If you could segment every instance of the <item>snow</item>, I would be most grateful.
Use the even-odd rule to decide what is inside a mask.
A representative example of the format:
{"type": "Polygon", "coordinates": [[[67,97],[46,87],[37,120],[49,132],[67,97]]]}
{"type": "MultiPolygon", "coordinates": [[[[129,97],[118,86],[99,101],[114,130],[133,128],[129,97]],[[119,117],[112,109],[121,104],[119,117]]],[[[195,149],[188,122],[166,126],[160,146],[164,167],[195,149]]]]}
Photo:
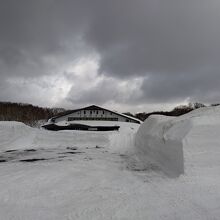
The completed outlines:
{"type": "Polygon", "coordinates": [[[20,122],[2,121],[0,123],[0,150],[6,150],[9,148],[15,148],[17,149],[22,148],[26,145],[29,146],[32,139],[34,129],[25,125],[24,124],[20,122]]]}
{"type": "MultiPolygon", "coordinates": [[[[150,118],[141,125],[124,122],[111,122],[120,125],[120,130],[103,132],[91,131],[61,131],[57,132],[29,127],[19,122],[0,122],[0,219],[9,220],[53,220],[90,219],[94,220],[113,219],[135,219],[139,220],[148,219],[164,219],[168,220],[181,219],[219,219],[220,213],[219,205],[220,201],[220,177],[219,173],[220,163],[220,150],[219,146],[220,134],[220,108],[215,107],[198,110],[177,118],[171,117],[154,116],[150,118]],[[182,158],[182,162],[178,161],[182,158]]],[[[94,121],[84,123],[94,125],[94,121]]]]}
{"type": "Polygon", "coordinates": [[[151,116],[140,128],[137,133],[135,141],[136,148],[138,156],[143,167],[147,167],[153,163],[157,166],[167,174],[174,177],[178,176],[184,172],[183,151],[183,147],[182,140],[186,133],[189,129],[189,123],[185,122],[177,123],[177,125],[172,117],[158,116],[151,116]]]}
{"type": "Polygon", "coordinates": [[[152,116],[147,120],[142,125],[138,131],[136,137],[135,142],[137,154],[144,168],[153,163],[167,174],[175,177],[184,173],[184,167],[187,169],[188,162],[192,155],[200,154],[197,160],[191,160],[195,167],[199,160],[206,160],[206,167],[209,160],[218,165],[219,158],[218,157],[220,152],[219,148],[220,122],[220,107],[208,107],[198,109],[180,117],[152,116]],[[203,152],[206,157],[202,157],[203,152]]]}

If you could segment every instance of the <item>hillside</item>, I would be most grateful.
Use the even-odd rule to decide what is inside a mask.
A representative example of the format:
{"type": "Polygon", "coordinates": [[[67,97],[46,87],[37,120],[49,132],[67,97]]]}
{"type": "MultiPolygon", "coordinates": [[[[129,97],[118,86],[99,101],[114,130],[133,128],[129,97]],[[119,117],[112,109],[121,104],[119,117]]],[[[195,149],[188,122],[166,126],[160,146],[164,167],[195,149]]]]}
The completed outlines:
{"type": "Polygon", "coordinates": [[[31,104],[18,103],[4,102],[0,102],[0,121],[19,121],[31,126],[35,126],[38,122],[40,120],[44,120],[44,121],[53,116],[59,113],[64,111],[64,109],[58,108],[45,108],[31,105],[31,104]]]}

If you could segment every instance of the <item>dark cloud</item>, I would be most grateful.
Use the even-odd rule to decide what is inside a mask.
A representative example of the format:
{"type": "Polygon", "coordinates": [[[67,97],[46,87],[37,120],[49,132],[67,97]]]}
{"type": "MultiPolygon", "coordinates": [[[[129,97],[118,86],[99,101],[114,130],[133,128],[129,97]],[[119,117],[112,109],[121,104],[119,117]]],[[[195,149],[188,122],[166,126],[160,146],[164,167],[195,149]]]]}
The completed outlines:
{"type": "Polygon", "coordinates": [[[154,103],[155,102],[159,103],[162,102],[180,102],[183,100],[189,99],[193,102],[199,101],[208,103],[212,103],[219,102],[220,98],[219,85],[220,83],[219,70],[215,70],[207,68],[208,69],[203,69],[199,72],[195,72],[192,74],[179,73],[179,74],[173,77],[168,77],[170,76],[166,74],[156,75],[151,75],[143,81],[142,88],[144,94],[142,98],[146,101],[147,100],[154,103]]]}
{"type": "Polygon", "coordinates": [[[57,63],[53,65],[47,61],[47,57],[52,58],[61,64],[65,62],[73,61],[83,54],[86,50],[83,44],[80,40],[85,21],[86,9],[85,5],[81,4],[76,4],[72,1],[58,1],[50,0],[42,1],[26,0],[16,1],[11,0],[7,1],[1,1],[0,14],[0,62],[1,64],[0,75],[9,75],[37,77],[37,76],[53,73],[57,63]]]}
{"type": "Polygon", "coordinates": [[[100,71],[120,77],[126,77],[129,75],[139,74],[146,75],[148,71],[157,73],[166,72],[177,74],[184,71],[189,74],[195,68],[208,65],[218,65],[218,58],[220,54],[220,16],[219,11],[220,7],[220,3],[214,0],[208,1],[174,1],[170,0],[166,1],[150,0],[147,1],[141,0],[135,1],[111,1],[105,8],[105,3],[101,3],[103,9],[99,11],[86,36],[87,41],[94,45],[101,55],[101,64],[100,71]]]}
{"type": "MultiPolygon", "coordinates": [[[[169,0],[88,0],[77,1],[73,0],[22,0],[18,1],[12,0],[0,0],[0,61],[1,99],[10,99],[9,94],[20,101],[26,100],[23,95],[18,95],[13,91],[12,80],[32,78],[50,76],[56,76],[66,71],[80,59],[95,59],[98,66],[98,73],[94,76],[103,80],[89,87],[85,78],[67,75],[66,79],[69,83],[87,85],[81,92],[74,96],[74,85],[65,98],[73,103],[94,103],[103,104],[109,101],[131,105],[140,103],[152,104],[150,103],[180,102],[186,98],[208,102],[213,102],[219,99],[220,66],[219,62],[220,52],[220,3],[216,0],[187,0],[183,1],[169,0]],[[120,83],[127,80],[127,91],[132,87],[134,81],[137,77],[144,80],[141,87],[133,89],[138,95],[130,93],[126,97],[125,92],[121,95],[122,88],[120,83]]],[[[19,86],[23,94],[32,89],[26,86],[19,86]]],[[[51,87],[46,85],[43,89],[51,87]]]]}

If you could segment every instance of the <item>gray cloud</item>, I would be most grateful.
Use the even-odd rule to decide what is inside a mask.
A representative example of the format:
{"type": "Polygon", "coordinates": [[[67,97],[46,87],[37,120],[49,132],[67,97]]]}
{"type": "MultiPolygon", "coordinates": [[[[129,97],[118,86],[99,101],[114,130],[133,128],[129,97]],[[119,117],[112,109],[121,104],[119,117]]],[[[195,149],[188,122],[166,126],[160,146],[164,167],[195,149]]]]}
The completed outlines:
{"type": "Polygon", "coordinates": [[[143,99],[153,102],[174,102],[172,101],[180,102],[184,100],[188,99],[195,102],[197,101],[209,103],[214,103],[219,101],[220,99],[219,87],[220,79],[219,74],[219,70],[213,70],[213,68],[209,69],[204,69],[199,72],[195,72],[191,74],[180,73],[174,77],[170,77],[165,74],[157,75],[152,75],[144,80],[141,88],[144,93],[143,99]]]}
{"type": "Polygon", "coordinates": [[[76,104],[87,105],[95,103],[96,104],[103,104],[109,101],[116,100],[117,100],[119,93],[117,86],[113,80],[106,80],[106,79],[100,82],[96,85],[91,88],[86,88],[82,91],[78,95],[74,96],[74,92],[75,94],[76,92],[74,88],[70,91],[68,98],[71,102],[76,104]]]}
{"type": "Polygon", "coordinates": [[[135,103],[141,96],[140,95],[139,88],[140,90],[140,84],[138,80],[128,81],[122,81],[112,78],[101,78],[100,80],[91,87],[82,89],[81,89],[80,93],[75,87],[72,87],[68,94],[67,99],[73,103],[78,104],[84,105],[95,104],[105,104],[111,102],[125,104],[129,102],[131,103],[135,103]]]}
{"type": "Polygon", "coordinates": [[[176,74],[180,72],[190,73],[196,68],[208,65],[218,65],[218,60],[217,58],[220,54],[220,30],[219,26],[220,16],[219,11],[220,7],[220,3],[214,0],[208,1],[174,1],[170,0],[166,1],[155,1],[151,0],[147,1],[141,0],[134,1],[112,1],[106,6],[108,10],[101,10],[92,24],[86,38],[90,43],[94,45],[101,55],[101,64],[100,71],[105,72],[120,77],[126,77],[129,75],[140,74],[144,75],[148,72],[160,73],[165,72],[176,74]]]}
{"type": "Polygon", "coordinates": [[[57,64],[53,65],[47,61],[47,57],[54,59],[62,65],[63,63],[73,61],[83,54],[86,51],[85,46],[80,40],[82,33],[81,33],[84,26],[84,19],[87,11],[83,4],[74,4],[74,2],[65,0],[61,2],[61,1],[48,0],[44,1],[22,0],[18,2],[11,0],[7,1],[1,1],[0,14],[0,62],[1,66],[0,73],[2,75],[16,75],[35,77],[53,72],[57,64]]]}
{"type": "MultiPolygon", "coordinates": [[[[127,103],[127,105],[146,103],[145,107],[153,103],[180,102],[188,98],[195,101],[216,102],[220,99],[219,91],[220,69],[219,59],[220,55],[220,3],[216,0],[187,0],[183,1],[169,0],[110,0],[83,0],[79,1],[63,0],[22,0],[18,1],[12,0],[0,0],[0,61],[1,99],[11,99],[20,101],[31,100],[24,95],[32,89],[27,86],[20,86],[20,95],[16,95],[11,82],[18,79],[29,79],[34,90],[33,78],[41,78],[52,76],[56,77],[63,72],[70,72],[69,68],[75,65],[79,59],[93,59],[97,56],[98,73],[94,76],[103,80],[89,87],[85,77],[66,76],[66,81],[72,84],[72,88],[63,99],[70,101],[73,105],[81,103],[93,103],[102,104],[110,102],[121,103],[127,103]],[[133,91],[139,95],[130,93],[126,96],[120,84],[124,79],[128,81],[128,91],[137,77],[143,80],[143,84],[138,84],[133,91]],[[75,84],[87,85],[85,89],[74,95],[75,84]]],[[[46,83],[43,89],[52,89],[46,83]]],[[[33,95],[36,103],[42,101],[33,95]]],[[[85,73],[89,76],[89,70],[85,73]]],[[[42,87],[36,86],[38,90],[42,87]]]]}

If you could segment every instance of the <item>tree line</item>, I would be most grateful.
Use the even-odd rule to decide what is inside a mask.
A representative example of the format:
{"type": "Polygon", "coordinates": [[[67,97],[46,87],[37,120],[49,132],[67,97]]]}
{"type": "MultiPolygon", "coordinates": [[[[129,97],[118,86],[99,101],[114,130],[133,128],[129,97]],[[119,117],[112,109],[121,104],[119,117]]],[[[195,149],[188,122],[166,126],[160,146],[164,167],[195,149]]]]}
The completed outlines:
{"type": "MultiPolygon", "coordinates": [[[[150,115],[156,115],[173,116],[180,116],[184,114],[188,113],[193,110],[204,107],[208,107],[205,104],[196,102],[197,103],[189,103],[188,105],[184,105],[178,106],[173,109],[170,111],[156,111],[148,113],[144,112],[135,114],[134,115],[129,112],[125,113],[124,114],[138,118],[138,119],[143,121],[147,119],[150,115]]],[[[209,106],[216,106],[220,105],[220,104],[212,104],[209,106]]]]}
{"type": "Polygon", "coordinates": [[[31,104],[18,103],[6,102],[0,102],[0,121],[19,121],[31,126],[37,126],[40,120],[44,121],[44,122],[55,115],[59,114],[61,112],[65,111],[65,109],[59,108],[45,108],[31,105],[31,104]]]}

